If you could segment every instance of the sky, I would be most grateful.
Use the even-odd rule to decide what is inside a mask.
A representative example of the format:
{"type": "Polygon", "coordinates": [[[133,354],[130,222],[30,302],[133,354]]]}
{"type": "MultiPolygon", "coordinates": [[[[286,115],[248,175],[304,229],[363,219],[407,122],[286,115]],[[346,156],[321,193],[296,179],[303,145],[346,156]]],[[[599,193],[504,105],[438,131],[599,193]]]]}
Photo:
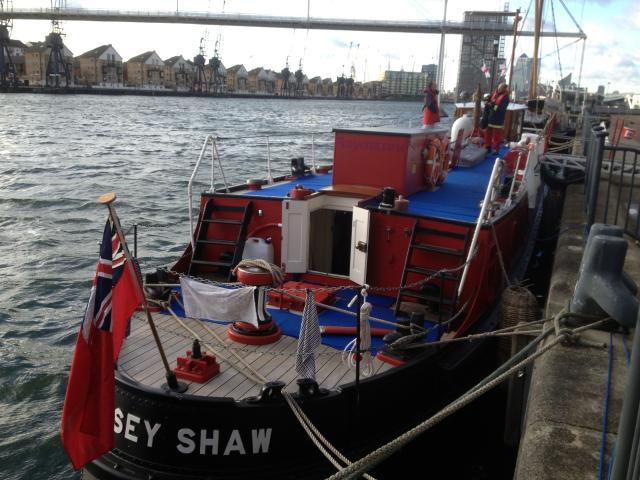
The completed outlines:
{"type": "MultiPolygon", "coordinates": [[[[419,72],[422,64],[438,63],[440,34],[410,34],[245,27],[64,21],[62,25],[66,45],[76,56],[104,44],[112,44],[124,60],[153,49],[164,59],[179,55],[192,60],[203,40],[206,56],[212,57],[217,39],[221,58],[226,67],[242,63],[248,71],[259,66],[280,72],[288,62],[293,71],[301,63],[308,77],[336,77],[342,74],[349,76],[353,66],[357,82],[375,80],[387,69],[419,72]]],[[[543,31],[578,32],[577,22],[587,36],[586,43],[573,38],[544,37],[541,46],[541,83],[553,83],[571,72],[573,81],[593,92],[602,84],[608,93],[615,91],[640,93],[640,0],[546,0],[543,31]],[[584,63],[579,71],[584,44],[584,63]]],[[[329,18],[381,20],[442,20],[444,12],[445,0],[194,0],[66,0],[68,7],[133,11],[176,11],[257,14],[279,16],[329,18]]],[[[445,41],[444,90],[452,90],[457,80],[461,35],[447,35],[445,41]]],[[[11,37],[23,41],[42,41],[52,28],[49,21],[14,20],[11,37]]],[[[462,21],[464,11],[479,9],[477,0],[450,0],[447,6],[447,20],[462,21]]],[[[509,10],[521,9],[526,30],[532,30],[534,10],[531,0],[509,0],[509,10]]],[[[533,39],[521,36],[516,42],[515,59],[524,54],[533,57],[533,39]]],[[[50,0],[13,0],[13,8],[50,8],[50,0]]],[[[482,10],[504,10],[505,1],[484,0],[482,10]]],[[[510,58],[513,39],[505,38],[506,58],[510,58]]]]}

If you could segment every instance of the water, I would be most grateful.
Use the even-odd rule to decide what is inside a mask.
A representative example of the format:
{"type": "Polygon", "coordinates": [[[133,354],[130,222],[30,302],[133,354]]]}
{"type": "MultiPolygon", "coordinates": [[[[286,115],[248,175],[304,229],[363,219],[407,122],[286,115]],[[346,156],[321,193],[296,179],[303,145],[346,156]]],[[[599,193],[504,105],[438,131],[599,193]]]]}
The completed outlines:
{"type": "MultiPolygon", "coordinates": [[[[318,145],[314,153],[318,159],[330,157],[330,129],[336,126],[420,125],[420,102],[307,101],[291,100],[220,99],[0,94],[0,319],[0,479],[75,479],[59,440],[60,415],[72,353],[97,259],[97,247],[107,215],[105,207],[96,203],[97,196],[113,190],[119,195],[116,206],[125,230],[134,223],[140,224],[138,253],[144,269],[177,259],[188,240],[187,183],[206,135],[213,133],[226,138],[219,143],[227,177],[231,183],[264,176],[267,155],[264,135],[295,131],[314,133],[318,145]]],[[[277,172],[286,173],[292,155],[311,159],[310,135],[294,138],[274,137],[271,151],[277,172]],[[300,146],[301,153],[284,153],[285,147],[300,146]]],[[[207,183],[208,167],[202,170],[197,192],[207,183]]]]}

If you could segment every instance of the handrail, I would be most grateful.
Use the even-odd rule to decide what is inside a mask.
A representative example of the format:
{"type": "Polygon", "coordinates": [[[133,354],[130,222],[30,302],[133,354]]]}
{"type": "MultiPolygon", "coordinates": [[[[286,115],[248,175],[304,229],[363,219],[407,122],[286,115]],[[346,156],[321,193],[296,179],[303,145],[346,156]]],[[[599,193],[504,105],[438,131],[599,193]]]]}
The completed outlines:
{"type": "Polygon", "coordinates": [[[188,183],[187,191],[189,204],[188,206],[190,230],[190,238],[192,250],[194,252],[195,246],[193,210],[193,203],[192,194],[193,184],[201,163],[205,155],[207,146],[211,143],[211,162],[210,185],[209,192],[215,192],[214,177],[215,179],[215,160],[217,159],[224,185],[226,190],[230,190],[228,184],[217,147],[216,138],[214,135],[209,134],[206,137],[197,161],[188,183]]]}
{"type": "Polygon", "coordinates": [[[482,204],[482,206],[476,225],[470,246],[468,252],[465,266],[461,276],[457,294],[459,298],[462,292],[475,250],[479,235],[488,210],[492,203],[491,199],[495,190],[497,181],[499,180],[504,163],[502,159],[496,158],[482,204]]]}
{"type": "MultiPolygon", "coordinates": [[[[220,154],[218,148],[218,140],[224,139],[229,140],[241,139],[244,137],[220,137],[216,135],[207,135],[204,142],[199,156],[188,183],[189,211],[190,233],[190,239],[193,250],[195,247],[195,236],[193,210],[193,184],[203,159],[205,156],[207,147],[211,144],[211,160],[210,183],[209,192],[215,193],[215,166],[217,162],[224,185],[225,190],[229,192],[229,185],[223,168],[220,154]]],[[[314,174],[316,173],[315,140],[316,135],[332,134],[332,132],[297,132],[293,134],[283,134],[259,135],[243,138],[265,138],[267,149],[267,179],[269,184],[274,184],[274,179],[272,168],[271,143],[271,138],[283,136],[290,137],[304,136],[311,135],[311,154],[312,170],[314,174]]]]}

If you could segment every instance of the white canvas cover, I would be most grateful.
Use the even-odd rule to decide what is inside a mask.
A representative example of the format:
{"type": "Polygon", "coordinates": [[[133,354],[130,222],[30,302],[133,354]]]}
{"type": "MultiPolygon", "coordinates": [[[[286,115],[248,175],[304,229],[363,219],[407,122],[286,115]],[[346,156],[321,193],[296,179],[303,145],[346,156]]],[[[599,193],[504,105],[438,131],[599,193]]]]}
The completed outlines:
{"type": "Polygon", "coordinates": [[[258,320],[254,300],[254,292],[256,287],[246,287],[235,289],[223,288],[197,281],[193,279],[182,277],[180,280],[185,311],[187,316],[194,318],[233,322],[234,321],[243,321],[258,326],[258,320]]]}

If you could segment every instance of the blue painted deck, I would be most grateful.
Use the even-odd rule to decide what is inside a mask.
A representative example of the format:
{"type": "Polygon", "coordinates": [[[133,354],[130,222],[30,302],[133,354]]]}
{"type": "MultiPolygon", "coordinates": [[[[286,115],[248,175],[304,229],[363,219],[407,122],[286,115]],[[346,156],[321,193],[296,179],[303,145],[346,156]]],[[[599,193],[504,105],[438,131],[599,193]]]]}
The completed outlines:
{"type": "MultiPolygon", "coordinates": [[[[420,217],[427,217],[459,222],[471,223],[475,224],[480,212],[480,203],[483,199],[495,160],[497,155],[493,154],[488,156],[482,163],[470,168],[457,168],[450,171],[446,180],[436,191],[424,191],[408,196],[409,204],[408,213],[420,217]]],[[[324,175],[309,175],[275,185],[263,187],[262,190],[243,193],[250,196],[273,197],[284,199],[293,187],[298,184],[306,188],[317,191],[332,184],[332,174],[324,175]]],[[[499,153],[504,154],[506,147],[499,153]]]]}

